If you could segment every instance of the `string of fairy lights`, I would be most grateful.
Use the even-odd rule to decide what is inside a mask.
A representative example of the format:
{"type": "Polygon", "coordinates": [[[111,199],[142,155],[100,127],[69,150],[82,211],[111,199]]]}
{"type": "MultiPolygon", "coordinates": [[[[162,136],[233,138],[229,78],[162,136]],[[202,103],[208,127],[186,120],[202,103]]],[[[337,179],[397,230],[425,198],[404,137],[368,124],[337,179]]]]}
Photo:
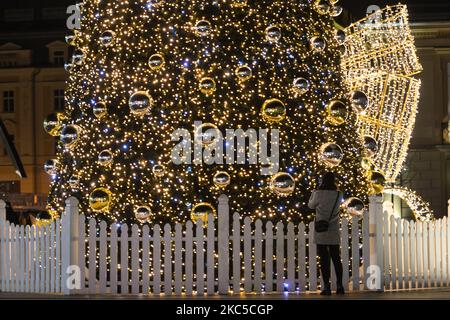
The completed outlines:
{"type": "MultiPolygon", "coordinates": [[[[369,102],[364,92],[348,89],[341,72],[340,57],[345,48],[345,32],[334,27],[333,18],[343,11],[334,1],[200,1],[126,0],[122,1],[86,0],[81,4],[82,14],[81,28],[65,39],[74,49],[72,60],[65,66],[69,74],[65,113],[49,115],[44,125],[48,133],[59,138],[58,157],[46,163],[45,168],[52,178],[49,206],[54,216],[63,211],[64,200],[72,195],[80,199],[81,210],[88,215],[114,222],[167,222],[203,219],[214,210],[216,200],[221,193],[229,194],[232,211],[264,219],[294,221],[309,220],[313,217],[305,207],[311,190],[317,187],[318,177],[329,169],[337,173],[340,188],[360,205],[367,202],[367,194],[382,192],[384,179],[376,179],[366,159],[371,147],[355,135],[358,113],[354,110],[366,110],[369,102]],[[261,165],[213,165],[197,164],[175,165],[170,158],[176,142],[171,141],[171,133],[182,127],[193,131],[194,121],[202,121],[202,139],[193,143],[201,143],[206,153],[218,145],[206,138],[211,130],[266,128],[280,130],[280,172],[273,176],[261,176],[261,165]]],[[[257,146],[247,146],[248,158],[253,157],[257,146]]]]}
{"type": "MultiPolygon", "coordinates": [[[[365,93],[360,96],[368,101],[368,108],[360,111],[358,118],[358,130],[364,140],[364,144],[371,150],[371,156],[365,160],[366,166],[374,168],[373,178],[393,184],[400,174],[406,160],[418,110],[421,82],[413,76],[423,71],[419,61],[410,27],[407,7],[403,5],[396,5],[387,7],[353,24],[345,30],[347,36],[344,42],[347,49],[342,60],[342,68],[344,72],[346,81],[351,88],[365,93]]],[[[398,196],[406,202],[412,210],[416,220],[430,220],[433,216],[428,204],[414,192],[407,188],[393,186],[386,189],[386,193],[398,196]]]]}

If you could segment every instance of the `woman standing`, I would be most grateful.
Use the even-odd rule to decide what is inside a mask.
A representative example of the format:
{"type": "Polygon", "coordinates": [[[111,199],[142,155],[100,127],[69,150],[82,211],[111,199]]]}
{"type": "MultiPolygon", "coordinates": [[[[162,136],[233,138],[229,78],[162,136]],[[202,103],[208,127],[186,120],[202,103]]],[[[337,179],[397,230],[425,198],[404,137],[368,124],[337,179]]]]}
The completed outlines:
{"type": "Polygon", "coordinates": [[[320,295],[331,295],[330,281],[331,265],[331,259],[333,262],[337,279],[337,294],[345,294],[342,282],[342,274],[343,272],[340,254],[340,240],[339,209],[344,195],[338,190],[335,181],[335,175],[329,171],[323,177],[318,190],[314,190],[309,201],[308,207],[316,210],[315,223],[316,221],[316,229],[314,233],[314,241],[317,245],[317,250],[320,260],[321,270],[324,286],[320,295]],[[317,228],[317,222],[321,223],[321,228],[317,228]]]}

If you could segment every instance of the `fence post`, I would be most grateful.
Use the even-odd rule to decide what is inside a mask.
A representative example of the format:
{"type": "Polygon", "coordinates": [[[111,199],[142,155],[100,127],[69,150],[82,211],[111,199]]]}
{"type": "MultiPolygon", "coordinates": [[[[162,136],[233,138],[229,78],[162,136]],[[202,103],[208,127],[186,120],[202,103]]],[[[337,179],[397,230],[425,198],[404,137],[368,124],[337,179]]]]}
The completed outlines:
{"type": "Polygon", "coordinates": [[[229,201],[226,195],[222,194],[219,198],[218,213],[218,276],[219,284],[218,288],[221,295],[226,295],[229,290],[229,235],[229,201]]]}
{"type": "Polygon", "coordinates": [[[372,290],[383,292],[384,290],[384,258],[383,235],[382,217],[383,213],[383,199],[379,196],[370,196],[369,213],[369,228],[370,250],[370,270],[364,270],[364,272],[371,272],[367,280],[366,287],[372,290]],[[369,286],[369,282],[375,281],[376,288],[369,286]]]}
{"type": "Polygon", "coordinates": [[[2,281],[7,279],[3,279],[3,274],[4,266],[3,266],[5,259],[3,249],[3,242],[5,241],[6,237],[6,230],[5,226],[6,220],[6,204],[4,200],[0,200],[0,284],[1,282],[0,288],[0,292],[3,287],[3,283],[2,281]]]}
{"type": "Polygon", "coordinates": [[[84,279],[80,279],[81,273],[81,268],[85,266],[79,266],[78,252],[79,242],[79,207],[78,209],[79,201],[75,197],[71,197],[66,200],[66,204],[65,213],[62,218],[62,233],[61,240],[62,244],[61,249],[62,262],[61,265],[62,279],[61,287],[64,294],[68,295],[76,293],[76,291],[81,289],[80,285],[84,279]]]}

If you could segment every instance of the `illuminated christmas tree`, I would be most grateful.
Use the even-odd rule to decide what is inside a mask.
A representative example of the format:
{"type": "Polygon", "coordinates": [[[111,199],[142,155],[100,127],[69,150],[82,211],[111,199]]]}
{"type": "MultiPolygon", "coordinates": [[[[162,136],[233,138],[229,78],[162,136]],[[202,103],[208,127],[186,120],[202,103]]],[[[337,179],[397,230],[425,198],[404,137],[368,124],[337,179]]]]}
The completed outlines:
{"type": "Polygon", "coordinates": [[[231,208],[245,215],[274,220],[306,220],[310,218],[305,205],[321,174],[330,170],[338,174],[340,187],[348,198],[356,197],[366,202],[368,194],[382,191],[383,176],[373,178],[367,158],[376,152],[376,142],[364,143],[357,131],[358,112],[368,107],[367,96],[362,92],[350,90],[343,80],[340,60],[344,50],[345,32],[336,28],[333,18],[343,10],[333,1],[281,0],[159,1],[155,0],[85,0],[82,4],[82,28],[66,38],[74,48],[73,59],[65,68],[70,74],[66,94],[67,105],[64,114],[50,115],[45,124],[46,131],[59,138],[58,158],[47,162],[45,168],[52,178],[49,207],[56,212],[62,212],[65,199],[72,195],[80,199],[82,213],[118,222],[158,222],[195,220],[214,210],[218,196],[223,193],[229,195],[231,208]],[[219,159],[221,148],[226,156],[223,164],[191,163],[175,163],[173,156],[181,145],[193,154],[182,153],[178,160],[194,159],[199,149],[219,159]],[[271,143],[267,151],[273,155],[279,150],[279,162],[271,164],[251,161],[261,154],[262,131],[268,129],[269,143],[275,130],[279,130],[279,143],[271,143]],[[227,130],[237,130],[238,138],[253,129],[257,134],[256,139],[251,135],[245,148],[230,140],[220,141],[219,134],[226,136],[227,130]],[[244,162],[231,164],[230,154],[239,154],[239,148],[246,150],[244,162]],[[173,139],[174,133],[183,129],[191,133],[192,141],[173,139]],[[203,123],[198,130],[195,122],[203,123]],[[263,174],[264,170],[273,172],[269,175],[263,174]]]}

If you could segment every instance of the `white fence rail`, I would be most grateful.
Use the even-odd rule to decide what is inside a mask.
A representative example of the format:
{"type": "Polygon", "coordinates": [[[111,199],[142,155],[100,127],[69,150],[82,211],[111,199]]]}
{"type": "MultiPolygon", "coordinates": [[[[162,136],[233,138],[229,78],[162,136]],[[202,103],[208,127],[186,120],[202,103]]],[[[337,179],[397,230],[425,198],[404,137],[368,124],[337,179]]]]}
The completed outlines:
{"type": "MultiPolygon", "coordinates": [[[[65,213],[62,218],[43,228],[13,226],[4,219],[4,203],[0,200],[0,290],[6,292],[120,294],[193,295],[262,292],[294,292],[315,291],[320,288],[321,281],[315,244],[312,240],[314,224],[279,223],[274,225],[270,222],[264,224],[259,220],[254,221],[230,213],[227,196],[220,196],[217,220],[210,215],[207,227],[189,221],[185,224],[144,226],[108,225],[103,221],[87,220],[78,210],[78,201],[74,198],[68,199],[65,213]]],[[[360,222],[359,218],[342,219],[342,256],[344,275],[344,286],[349,290],[420,288],[449,285],[450,273],[449,266],[450,230],[447,218],[429,223],[417,223],[389,218],[382,210],[381,198],[372,197],[368,211],[360,222]]]]}

